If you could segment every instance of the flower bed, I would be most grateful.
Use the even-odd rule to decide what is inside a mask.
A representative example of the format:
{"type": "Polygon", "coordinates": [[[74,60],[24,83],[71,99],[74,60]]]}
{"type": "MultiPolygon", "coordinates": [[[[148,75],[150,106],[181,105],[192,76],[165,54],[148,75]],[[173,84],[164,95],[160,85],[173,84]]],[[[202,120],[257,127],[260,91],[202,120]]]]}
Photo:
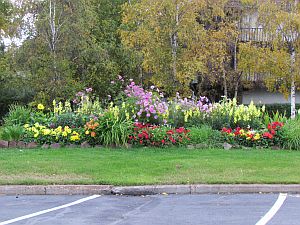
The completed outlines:
{"type": "MultiPolygon", "coordinates": [[[[12,128],[5,129],[4,136],[8,141],[16,140],[50,145],[54,143],[62,145],[74,145],[87,144],[93,146],[103,145],[108,146],[127,146],[131,144],[137,146],[164,146],[197,144],[204,142],[228,142],[234,144],[253,147],[258,146],[264,147],[277,146],[282,146],[283,139],[281,130],[283,122],[270,122],[266,125],[266,121],[274,121],[274,118],[265,113],[264,107],[257,107],[252,103],[248,106],[238,105],[236,100],[225,99],[218,103],[213,104],[205,97],[194,99],[182,98],[178,92],[174,98],[167,99],[162,92],[152,85],[148,91],[131,81],[119,96],[108,96],[108,99],[101,101],[94,95],[91,87],[77,93],[73,101],[58,102],[54,100],[51,107],[47,107],[40,103],[34,108],[15,107],[5,120],[4,126],[12,128]],[[206,134],[201,136],[201,131],[206,134]],[[206,135],[208,139],[202,138],[206,135]],[[219,136],[223,137],[222,141],[219,136]]],[[[277,116],[278,121],[283,121],[284,117],[277,116]]]]}

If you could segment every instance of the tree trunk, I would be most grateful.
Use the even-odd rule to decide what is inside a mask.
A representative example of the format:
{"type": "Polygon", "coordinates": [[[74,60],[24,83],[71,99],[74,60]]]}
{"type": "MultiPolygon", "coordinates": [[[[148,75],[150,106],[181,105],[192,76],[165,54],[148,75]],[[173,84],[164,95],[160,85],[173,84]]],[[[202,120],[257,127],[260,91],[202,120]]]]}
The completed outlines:
{"type": "Polygon", "coordinates": [[[227,85],[226,74],[224,70],[223,72],[223,79],[224,91],[224,95],[227,99],[228,95],[228,90],[227,85]]]}
{"type": "Polygon", "coordinates": [[[291,119],[294,119],[296,116],[296,90],[294,70],[295,58],[295,53],[296,55],[294,48],[291,52],[291,119]]]}
{"type": "Polygon", "coordinates": [[[176,16],[175,14],[176,25],[175,30],[171,37],[172,54],[173,62],[173,66],[172,70],[173,76],[173,81],[175,82],[177,79],[177,58],[178,40],[178,35],[177,30],[179,23],[179,5],[180,4],[176,3],[176,16]]]}

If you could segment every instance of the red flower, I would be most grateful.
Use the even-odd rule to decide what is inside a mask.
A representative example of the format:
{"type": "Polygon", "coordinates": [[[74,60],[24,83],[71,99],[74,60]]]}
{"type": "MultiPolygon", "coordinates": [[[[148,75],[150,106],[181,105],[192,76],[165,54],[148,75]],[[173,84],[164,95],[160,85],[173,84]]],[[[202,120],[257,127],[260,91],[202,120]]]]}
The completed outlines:
{"type": "Polygon", "coordinates": [[[169,136],[170,135],[174,134],[174,131],[172,130],[170,130],[166,132],[169,136]]]}
{"type": "Polygon", "coordinates": [[[271,133],[267,132],[266,131],[263,135],[264,138],[273,139],[273,135],[271,133]]]}
{"type": "Polygon", "coordinates": [[[222,127],[222,132],[225,133],[229,134],[233,131],[232,130],[231,128],[228,128],[228,129],[224,127],[223,129],[222,127]]]}
{"type": "Polygon", "coordinates": [[[272,129],[270,132],[273,136],[274,135],[276,134],[276,131],[272,129]]]}
{"type": "Polygon", "coordinates": [[[180,134],[184,132],[185,130],[185,128],[181,127],[177,129],[176,128],[176,132],[180,134]]]}
{"type": "Polygon", "coordinates": [[[162,141],[161,139],[162,144],[166,143],[165,142],[164,138],[162,141]]]}
{"type": "Polygon", "coordinates": [[[143,144],[143,140],[138,141],[141,143],[139,144],[143,144]]]}

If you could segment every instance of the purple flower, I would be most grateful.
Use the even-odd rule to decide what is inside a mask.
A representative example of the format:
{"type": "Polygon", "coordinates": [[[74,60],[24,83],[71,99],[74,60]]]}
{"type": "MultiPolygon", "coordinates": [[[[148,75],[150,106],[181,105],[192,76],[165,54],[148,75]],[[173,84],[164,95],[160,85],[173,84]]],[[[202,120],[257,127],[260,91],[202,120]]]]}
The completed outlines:
{"type": "Polygon", "coordinates": [[[151,115],[152,114],[148,113],[147,112],[146,117],[150,117],[151,115]]]}
{"type": "Polygon", "coordinates": [[[88,93],[92,92],[94,90],[91,88],[87,88],[86,91],[88,93]]]}
{"type": "Polygon", "coordinates": [[[123,77],[119,75],[118,74],[118,79],[121,80],[123,79],[123,77]]]}

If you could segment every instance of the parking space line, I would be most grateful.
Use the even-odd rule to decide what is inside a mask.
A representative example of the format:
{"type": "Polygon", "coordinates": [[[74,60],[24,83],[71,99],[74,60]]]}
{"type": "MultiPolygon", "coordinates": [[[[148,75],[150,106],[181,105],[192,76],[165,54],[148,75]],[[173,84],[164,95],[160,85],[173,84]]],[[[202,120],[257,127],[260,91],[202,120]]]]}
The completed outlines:
{"type": "Polygon", "coordinates": [[[0,225],[5,225],[9,224],[23,220],[38,216],[44,214],[55,211],[61,209],[76,205],[99,197],[102,195],[94,195],[84,198],[80,199],[76,201],[66,204],[56,207],[44,210],[34,213],[23,216],[13,219],[2,222],[0,222],[0,225]]]}
{"type": "Polygon", "coordinates": [[[285,193],[280,193],[277,200],[270,210],[265,215],[265,216],[260,219],[256,224],[257,225],[266,225],[273,217],[276,214],[283,204],[287,197],[287,194],[285,193]]]}

